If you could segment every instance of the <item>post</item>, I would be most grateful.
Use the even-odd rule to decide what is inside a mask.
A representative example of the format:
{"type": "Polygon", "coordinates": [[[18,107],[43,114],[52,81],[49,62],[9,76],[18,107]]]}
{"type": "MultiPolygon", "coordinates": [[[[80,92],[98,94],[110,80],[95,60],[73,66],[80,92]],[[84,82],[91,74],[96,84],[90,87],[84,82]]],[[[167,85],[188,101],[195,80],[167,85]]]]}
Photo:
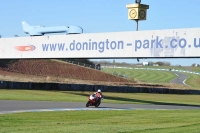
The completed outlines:
{"type": "Polygon", "coordinates": [[[136,31],[138,31],[138,21],[140,20],[135,20],[136,22],[136,31]]]}

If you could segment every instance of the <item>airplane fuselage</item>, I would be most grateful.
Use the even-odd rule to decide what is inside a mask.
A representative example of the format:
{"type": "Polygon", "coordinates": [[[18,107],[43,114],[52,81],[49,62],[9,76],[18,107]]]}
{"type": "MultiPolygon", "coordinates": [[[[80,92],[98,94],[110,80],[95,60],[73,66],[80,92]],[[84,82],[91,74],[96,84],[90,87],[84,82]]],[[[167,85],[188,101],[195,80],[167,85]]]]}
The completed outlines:
{"type": "Polygon", "coordinates": [[[25,33],[30,35],[31,36],[40,36],[45,34],[54,33],[59,33],[74,34],[79,34],[83,33],[83,29],[81,27],[77,26],[57,26],[53,27],[37,26],[31,26],[26,23],[27,22],[22,22],[23,29],[25,33]]]}

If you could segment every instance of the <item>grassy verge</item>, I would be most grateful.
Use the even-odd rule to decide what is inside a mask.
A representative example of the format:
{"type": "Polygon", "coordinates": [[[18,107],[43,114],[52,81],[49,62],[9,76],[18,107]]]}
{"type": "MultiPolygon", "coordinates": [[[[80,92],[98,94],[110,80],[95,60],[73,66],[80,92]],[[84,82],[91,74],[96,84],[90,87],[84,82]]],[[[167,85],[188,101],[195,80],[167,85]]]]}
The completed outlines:
{"type": "Polygon", "coordinates": [[[91,132],[100,133],[104,132],[109,133],[132,133],[130,132],[139,133],[167,133],[171,132],[180,133],[188,133],[190,132],[195,133],[199,133],[200,129],[200,111],[196,110],[192,110],[188,111],[187,110],[161,111],[152,111],[136,110],[134,111],[83,111],[61,112],[53,112],[31,113],[25,113],[4,115],[0,115],[0,123],[1,127],[0,132],[4,133],[40,133],[53,133],[57,132],[62,133],[66,132],[71,133],[86,133],[91,132]]]}
{"type": "Polygon", "coordinates": [[[199,72],[200,72],[200,67],[192,67],[192,71],[199,72]]]}
{"type": "MultiPolygon", "coordinates": [[[[113,93],[103,92],[105,98],[103,102],[105,103],[109,103],[132,104],[156,104],[183,105],[200,105],[199,100],[200,102],[200,96],[198,95],[185,95],[155,94],[135,93],[113,93]]],[[[94,92],[82,92],[62,91],[51,91],[21,90],[12,90],[0,89],[0,100],[19,100],[40,101],[48,101],[69,102],[86,102],[89,95],[93,93],[94,92]]]]}
{"type": "Polygon", "coordinates": [[[132,68],[148,68],[161,69],[170,69],[183,70],[187,70],[187,68],[186,67],[172,66],[135,66],[132,68]]]}
{"type": "MultiPolygon", "coordinates": [[[[151,70],[140,70],[128,69],[110,68],[105,68],[104,71],[110,73],[117,73],[123,75],[129,76],[133,79],[138,79],[140,81],[150,83],[160,83],[160,84],[164,83],[168,83],[173,79],[177,78],[177,76],[172,72],[159,71],[151,70]]],[[[200,75],[191,74],[187,73],[184,74],[188,74],[190,76],[189,79],[186,80],[186,84],[193,88],[193,89],[198,90],[199,90],[200,86],[200,75]]],[[[161,69],[160,66],[159,68],[161,69]]]]}
{"type": "Polygon", "coordinates": [[[130,76],[130,78],[134,78],[139,80],[139,81],[151,83],[169,83],[172,79],[176,78],[176,75],[170,72],[161,71],[149,70],[141,70],[127,69],[113,68],[115,69],[111,68],[105,68],[103,71],[110,73],[116,73],[122,75],[130,76]]]}
{"type": "Polygon", "coordinates": [[[186,80],[186,84],[190,85],[191,87],[200,88],[200,75],[188,74],[190,77],[186,80]]]}

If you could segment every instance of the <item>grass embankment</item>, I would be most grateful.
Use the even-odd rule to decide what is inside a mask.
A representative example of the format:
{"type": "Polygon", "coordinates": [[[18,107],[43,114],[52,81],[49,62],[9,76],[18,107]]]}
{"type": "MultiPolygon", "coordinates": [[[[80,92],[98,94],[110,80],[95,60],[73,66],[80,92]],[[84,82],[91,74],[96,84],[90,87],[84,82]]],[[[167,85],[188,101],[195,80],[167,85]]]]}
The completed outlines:
{"type": "MultiPolygon", "coordinates": [[[[105,98],[103,101],[104,103],[125,104],[147,104],[174,105],[200,105],[200,96],[198,95],[180,95],[160,94],[155,94],[135,93],[115,93],[103,92],[105,98]]],[[[86,102],[89,95],[93,93],[94,92],[83,92],[61,91],[49,91],[19,90],[2,90],[1,88],[0,93],[0,100],[18,100],[39,101],[48,101],[69,102],[86,102]]]]}
{"type": "Polygon", "coordinates": [[[200,67],[192,67],[192,71],[199,72],[200,72],[200,67]]]}
{"type": "Polygon", "coordinates": [[[99,133],[105,132],[106,133],[132,133],[130,132],[139,133],[167,133],[171,132],[180,133],[188,133],[190,132],[195,133],[199,133],[200,129],[200,111],[196,110],[189,110],[191,111],[184,110],[180,110],[166,111],[162,110],[158,111],[132,110],[134,111],[82,111],[60,112],[53,112],[31,113],[24,113],[16,114],[0,115],[0,126],[1,124],[0,132],[5,133],[53,133],[57,132],[62,133],[66,132],[71,133],[88,133],[92,132],[99,133]]]}
{"type": "MultiPolygon", "coordinates": [[[[151,83],[161,83],[159,84],[166,83],[170,83],[171,80],[178,77],[172,72],[151,70],[141,70],[129,69],[111,68],[105,68],[104,71],[110,73],[117,73],[123,75],[130,76],[131,79],[137,79],[142,82],[151,83]]],[[[190,76],[189,79],[186,80],[186,84],[195,89],[200,89],[200,75],[199,75],[184,73],[187,74],[190,76]]],[[[157,69],[162,69],[162,67],[157,67],[157,69]]],[[[179,70],[178,68],[177,70],[179,70]]]]}
{"type": "Polygon", "coordinates": [[[189,77],[186,81],[186,84],[191,85],[189,86],[195,87],[200,89],[200,75],[189,74],[188,73],[189,77]]]}
{"type": "Polygon", "coordinates": [[[163,71],[147,70],[141,70],[129,69],[113,68],[105,68],[104,71],[110,73],[117,73],[123,75],[130,76],[130,78],[134,78],[139,80],[139,81],[151,83],[168,83],[173,79],[177,77],[176,75],[170,72],[163,71]]]}

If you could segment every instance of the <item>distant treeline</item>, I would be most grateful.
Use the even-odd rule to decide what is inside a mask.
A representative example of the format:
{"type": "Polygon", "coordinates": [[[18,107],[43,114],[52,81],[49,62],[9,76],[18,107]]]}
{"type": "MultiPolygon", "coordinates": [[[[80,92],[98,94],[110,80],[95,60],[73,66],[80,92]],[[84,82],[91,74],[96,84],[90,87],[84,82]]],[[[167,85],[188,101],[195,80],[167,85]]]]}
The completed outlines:
{"type": "MultiPolygon", "coordinates": [[[[132,63],[120,62],[115,62],[115,60],[111,61],[113,62],[109,61],[102,60],[100,61],[94,61],[95,64],[101,64],[103,66],[115,65],[116,66],[125,66],[129,67],[139,65],[143,65],[143,62],[136,63],[132,63]]],[[[158,64],[160,66],[171,66],[170,62],[155,62],[149,61],[148,64],[149,66],[153,66],[154,64],[158,64]]]]}

